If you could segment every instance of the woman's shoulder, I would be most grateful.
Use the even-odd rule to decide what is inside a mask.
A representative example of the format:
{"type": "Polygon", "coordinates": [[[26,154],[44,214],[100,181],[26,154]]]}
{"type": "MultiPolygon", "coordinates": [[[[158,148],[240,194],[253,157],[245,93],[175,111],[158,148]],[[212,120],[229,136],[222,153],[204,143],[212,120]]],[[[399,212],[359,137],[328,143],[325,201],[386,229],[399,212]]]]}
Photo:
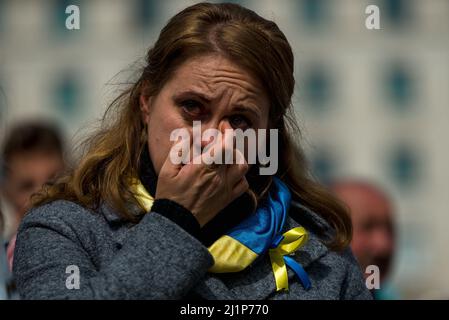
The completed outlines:
{"type": "Polygon", "coordinates": [[[297,201],[293,200],[291,201],[289,216],[308,231],[313,233],[323,241],[326,242],[332,239],[335,235],[335,231],[333,227],[322,217],[317,213],[311,210],[311,209],[297,201]]]}
{"type": "Polygon", "coordinates": [[[334,283],[336,287],[342,288],[340,294],[342,299],[371,299],[371,295],[364,284],[363,275],[362,271],[349,246],[339,251],[333,250],[327,247],[326,243],[330,241],[335,235],[335,231],[326,220],[307,207],[297,202],[293,201],[291,205],[291,210],[289,215],[291,219],[289,227],[299,225],[303,227],[307,230],[309,236],[308,241],[298,254],[297,258],[302,265],[313,272],[319,272],[321,277],[326,280],[329,284],[334,283]],[[320,262],[315,266],[321,266],[316,269],[313,263],[318,261],[320,262]]]}
{"type": "Polygon", "coordinates": [[[92,210],[89,209],[80,204],[73,201],[65,200],[54,200],[50,202],[37,206],[32,207],[24,217],[30,219],[30,218],[47,217],[51,216],[56,217],[66,217],[67,213],[76,214],[81,214],[92,213],[92,210]]]}
{"type": "Polygon", "coordinates": [[[90,225],[94,222],[98,222],[98,215],[93,211],[75,202],[66,200],[55,200],[48,203],[33,207],[28,211],[22,220],[19,230],[32,226],[60,226],[64,225],[77,228],[82,227],[86,227],[90,225]]]}
{"type": "Polygon", "coordinates": [[[309,241],[313,243],[317,247],[322,247],[322,251],[331,256],[331,257],[337,263],[343,264],[351,266],[357,263],[349,246],[346,247],[342,250],[332,250],[327,247],[327,243],[331,242],[335,235],[335,230],[324,218],[307,207],[295,201],[292,201],[291,206],[290,216],[294,221],[294,223],[304,227],[307,231],[309,235],[309,241]]]}
{"type": "Polygon", "coordinates": [[[302,226],[307,230],[309,242],[311,247],[311,256],[322,256],[326,255],[332,259],[333,259],[335,264],[353,265],[356,261],[349,246],[341,250],[336,251],[328,248],[328,245],[335,235],[335,230],[325,219],[307,207],[295,201],[292,201],[290,213],[289,215],[291,219],[289,226],[289,228],[296,226],[302,226]]]}

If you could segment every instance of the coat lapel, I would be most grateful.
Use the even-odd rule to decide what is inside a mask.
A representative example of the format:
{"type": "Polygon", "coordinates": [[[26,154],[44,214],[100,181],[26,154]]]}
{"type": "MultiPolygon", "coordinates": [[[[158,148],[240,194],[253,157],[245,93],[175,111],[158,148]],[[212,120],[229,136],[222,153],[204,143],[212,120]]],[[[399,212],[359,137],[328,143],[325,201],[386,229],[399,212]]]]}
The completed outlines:
{"type": "MultiPolygon", "coordinates": [[[[103,202],[100,206],[100,211],[109,225],[113,233],[114,243],[115,241],[116,246],[121,247],[123,246],[125,240],[129,233],[136,224],[135,224],[124,219],[116,213],[116,211],[110,207],[107,203],[103,202]]],[[[137,214],[137,210],[131,212],[134,212],[137,214]]],[[[131,210],[135,210],[132,208],[131,206],[131,210]]]]}

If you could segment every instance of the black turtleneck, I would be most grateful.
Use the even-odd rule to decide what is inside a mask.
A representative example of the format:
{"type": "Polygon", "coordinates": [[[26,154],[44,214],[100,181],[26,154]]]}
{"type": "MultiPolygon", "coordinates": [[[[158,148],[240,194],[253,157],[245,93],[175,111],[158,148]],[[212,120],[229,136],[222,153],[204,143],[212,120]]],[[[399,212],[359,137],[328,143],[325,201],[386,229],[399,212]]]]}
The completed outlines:
{"type": "MultiPolygon", "coordinates": [[[[208,223],[202,229],[192,213],[181,205],[169,199],[159,199],[155,200],[151,210],[171,220],[202,242],[205,246],[209,246],[228,230],[236,225],[254,211],[253,202],[249,194],[245,193],[234,201],[221,211],[208,223]]],[[[154,197],[156,193],[157,181],[157,177],[149,153],[148,147],[145,147],[140,158],[139,169],[139,178],[147,191],[154,197]]]]}

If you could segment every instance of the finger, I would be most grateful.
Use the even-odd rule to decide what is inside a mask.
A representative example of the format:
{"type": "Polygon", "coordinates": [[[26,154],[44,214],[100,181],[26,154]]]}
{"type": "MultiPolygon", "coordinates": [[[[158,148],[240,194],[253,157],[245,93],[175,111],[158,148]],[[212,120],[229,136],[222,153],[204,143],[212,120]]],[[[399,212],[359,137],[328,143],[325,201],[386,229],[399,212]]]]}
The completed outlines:
{"type": "Polygon", "coordinates": [[[222,140],[223,163],[227,164],[231,164],[235,163],[235,158],[236,160],[234,148],[235,142],[235,138],[234,134],[229,131],[226,131],[224,137],[223,142],[222,140]]]}
{"type": "Polygon", "coordinates": [[[233,150],[234,162],[234,163],[239,164],[247,164],[246,157],[245,159],[243,152],[236,148],[233,150]]]}
{"type": "Polygon", "coordinates": [[[186,164],[182,169],[182,171],[189,172],[188,174],[194,176],[198,177],[202,171],[211,172],[215,171],[218,169],[218,165],[214,163],[208,164],[204,163],[203,160],[203,155],[202,153],[196,154],[193,153],[193,148],[195,147],[191,145],[190,147],[190,151],[189,162],[188,160],[186,164]]]}
{"type": "Polygon", "coordinates": [[[187,143],[185,139],[180,141],[174,141],[166,158],[163,164],[161,169],[161,173],[166,174],[171,177],[173,177],[177,175],[186,161],[185,159],[189,154],[185,155],[189,149],[188,141],[187,143]]]}
{"type": "Polygon", "coordinates": [[[245,164],[236,164],[228,167],[226,174],[227,178],[227,183],[231,186],[233,186],[239,183],[239,181],[243,178],[245,178],[245,175],[248,171],[248,166],[245,162],[245,164]]]}
{"type": "Polygon", "coordinates": [[[249,189],[249,184],[246,178],[244,177],[242,177],[234,186],[232,191],[232,195],[233,199],[234,199],[240,196],[244,193],[249,189]]]}
{"type": "Polygon", "coordinates": [[[207,168],[214,169],[218,164],[222,164],[222,145],[221,138],[210,138],[214,140],[209,140],[209,142],[202,150],[201,158],[203,164],[205,164],[207,168]]]}

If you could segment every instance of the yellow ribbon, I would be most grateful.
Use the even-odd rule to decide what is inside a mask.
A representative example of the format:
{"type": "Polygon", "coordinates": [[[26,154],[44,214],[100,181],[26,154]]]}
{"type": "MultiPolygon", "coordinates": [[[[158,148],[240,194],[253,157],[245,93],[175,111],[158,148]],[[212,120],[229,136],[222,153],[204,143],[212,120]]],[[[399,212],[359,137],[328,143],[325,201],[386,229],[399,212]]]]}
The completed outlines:
{"type": "Polygon", "coordinates": [[[135,196],[135,198],[142,207],[148,212],[150,212],[152,206],[154,201],[154,198],[147,192],[145,188],[139,180],[135,178],[131,179],[130,180],[130,186],[131,190],[135,196]]]}
{"type": "Polygon", "coordinates": [[[283,239],[277,247],[273,249],[269,249],[269,254],[276,283],[276,287],[277,291],[284,290],[288,290],[288,277],[287,268],[284,260],[284,256],[292,253],[297,250],[301,247],[307,242],[308,238],[308,234],[306,230],[302,227],[297,227],[287,231],[283,235],[283,239]]]}

